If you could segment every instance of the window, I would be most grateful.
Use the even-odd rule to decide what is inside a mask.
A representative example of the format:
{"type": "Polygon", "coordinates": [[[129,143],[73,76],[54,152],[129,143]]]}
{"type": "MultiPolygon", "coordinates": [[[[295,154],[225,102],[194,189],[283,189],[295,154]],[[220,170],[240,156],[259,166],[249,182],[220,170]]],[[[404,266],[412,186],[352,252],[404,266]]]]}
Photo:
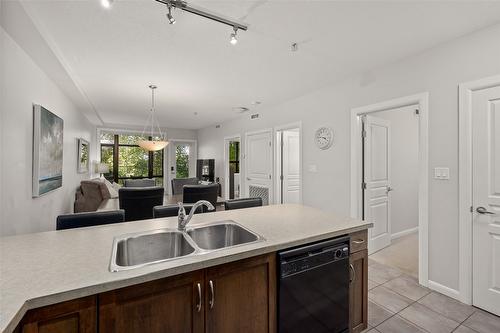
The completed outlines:
{"type": "Polygon", "coordinates": [[[176,145],[176,178],[188,178],[189,176],[189,145],[184,145],[178,144],[180,145],[176,145]]]}
{"type": "Polygon", "coordinates": [[[231,141],[229,144],[229,164],[230,170],[231,170],[235,173],[239,173],[240,171],[239,151],[240,149],[239,144],[241,144],[237,141],[231,141]]]}
{"type": "MultiPolygon", "coordinates": [[[[163,178],[164,174],[163,165],[163,150],[152,152],[145,151],[135,143],[142,138],[140,135],[114,134],[106,132],[102,132],[100,137],[101,149],[101,162],[108,164],[110,172],[104,175],[107,179],[115,182],[121,184],[127,179],[155,178],[157,186],[163,186],[163,178]]],[[[146,138],[151,140],[151,137],[146,138]]]]}

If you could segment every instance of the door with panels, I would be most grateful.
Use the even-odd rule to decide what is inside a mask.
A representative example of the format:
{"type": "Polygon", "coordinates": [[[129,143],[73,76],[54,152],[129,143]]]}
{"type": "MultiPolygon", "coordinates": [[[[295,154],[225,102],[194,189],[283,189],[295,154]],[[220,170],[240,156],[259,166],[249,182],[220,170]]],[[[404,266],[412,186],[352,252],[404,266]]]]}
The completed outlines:
{"type": "Polygon", "coordinates": [[[490,312],[500,315],[500,86],[498,86],[472,92],[472,146],[473,220],[473,304],[490,312]]]}
{"type": "Polygon", "coordinates": [[[283,130],[282,145],[282,203],[300,203],[300,134],[298,130],[283,130]]]}
{"type": "Polygon", "coordinates": [[[272,176],[273,170],[272,130],[263,130],[263,131],[248,133],[245,136],[245,191],[246,197],[262,197],[264,205],[272,204],[273,192],[272,176]]]}
{"type": "Polygon", "coordinates": [[[390,245],[391,239],[390,200],[390,160],[391,156],[390,137],[391,130],[389,121],[387,120],[368,115],[363,117],[363,142],[364,146],[363,167],[363,171],[364,179],[363,183],[364,193],[364,219],[372,223],[374,228],[369,229],[369,252],[372,253],[390,245]]]}

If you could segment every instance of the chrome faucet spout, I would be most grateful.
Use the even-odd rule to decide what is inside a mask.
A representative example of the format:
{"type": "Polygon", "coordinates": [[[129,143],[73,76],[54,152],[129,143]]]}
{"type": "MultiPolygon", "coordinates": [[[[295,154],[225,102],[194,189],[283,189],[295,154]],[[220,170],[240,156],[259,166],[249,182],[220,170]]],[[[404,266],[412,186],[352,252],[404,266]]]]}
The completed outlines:
{"type": "Polygon", "coordinates": [[[193,204],[189,213],[187,217],[186,218],[186,213],[185,208],[183,203],[181,202],[178,203],[179,208],[178,215],[178,230],[183,231],[185,231],[187,224],[188,224],[195,213],[196,209],[200,206],[204,205],[205,206],[210,210],[214,210],[216,208],[208,201],[204,200],[200,200],[193,204]]]}

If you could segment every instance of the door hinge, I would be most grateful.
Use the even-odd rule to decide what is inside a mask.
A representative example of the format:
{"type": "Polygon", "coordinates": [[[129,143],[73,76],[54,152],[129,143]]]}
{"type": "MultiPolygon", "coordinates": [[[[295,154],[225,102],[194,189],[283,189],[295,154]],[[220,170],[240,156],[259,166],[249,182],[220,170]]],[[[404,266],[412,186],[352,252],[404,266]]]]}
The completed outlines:
{"type": "Polygon", "coordinates": [[[415,115],[419,116],[418,115],[420,114],[420,110],[419,109],[415,109],[415,115]]]}
{"type": "Polygon", "coordinates": [[[364,191],[367,187],[367,184],[364,182],[363,181],[361,186],[364,191]]]}
{"type": "Polygon", "coordinates": [[[366,130],[362,130],[362,138],[366,138],[367,134],[366,130]]]}
{"type": "Polygon", "coordinates": [[[280,180],[283,180],[284,179],[283,175],[280,175],[280,180]]]}
{"type": "Polygon", "coordinates": [[[473,207],[474,206],[470,206],[470,212],[473,213],[474,212],[473,207]]]}
{"type": "Polygon", "coordinates": [[[271,148],[272,144],[271,141],[269,141],[269,145],[271,148]]]}
{"type": "Polygon", "coordinates": [[[269,174],[269,179],[271,179],[271,174],[269,174]]]}

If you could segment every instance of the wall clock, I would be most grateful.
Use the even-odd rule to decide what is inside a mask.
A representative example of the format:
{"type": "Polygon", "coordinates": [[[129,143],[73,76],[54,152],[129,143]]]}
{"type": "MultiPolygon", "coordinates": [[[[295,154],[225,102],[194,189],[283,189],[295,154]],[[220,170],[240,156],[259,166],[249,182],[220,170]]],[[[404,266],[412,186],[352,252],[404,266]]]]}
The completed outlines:
{"type": "Polygon", "coordinates": [[[328,127],[321,127],[316,131],[315,136],[315,141],[318,148],[325,150],[331,147],[333,143],[334,139],[334,135],[332,129],[328,127]]]}

